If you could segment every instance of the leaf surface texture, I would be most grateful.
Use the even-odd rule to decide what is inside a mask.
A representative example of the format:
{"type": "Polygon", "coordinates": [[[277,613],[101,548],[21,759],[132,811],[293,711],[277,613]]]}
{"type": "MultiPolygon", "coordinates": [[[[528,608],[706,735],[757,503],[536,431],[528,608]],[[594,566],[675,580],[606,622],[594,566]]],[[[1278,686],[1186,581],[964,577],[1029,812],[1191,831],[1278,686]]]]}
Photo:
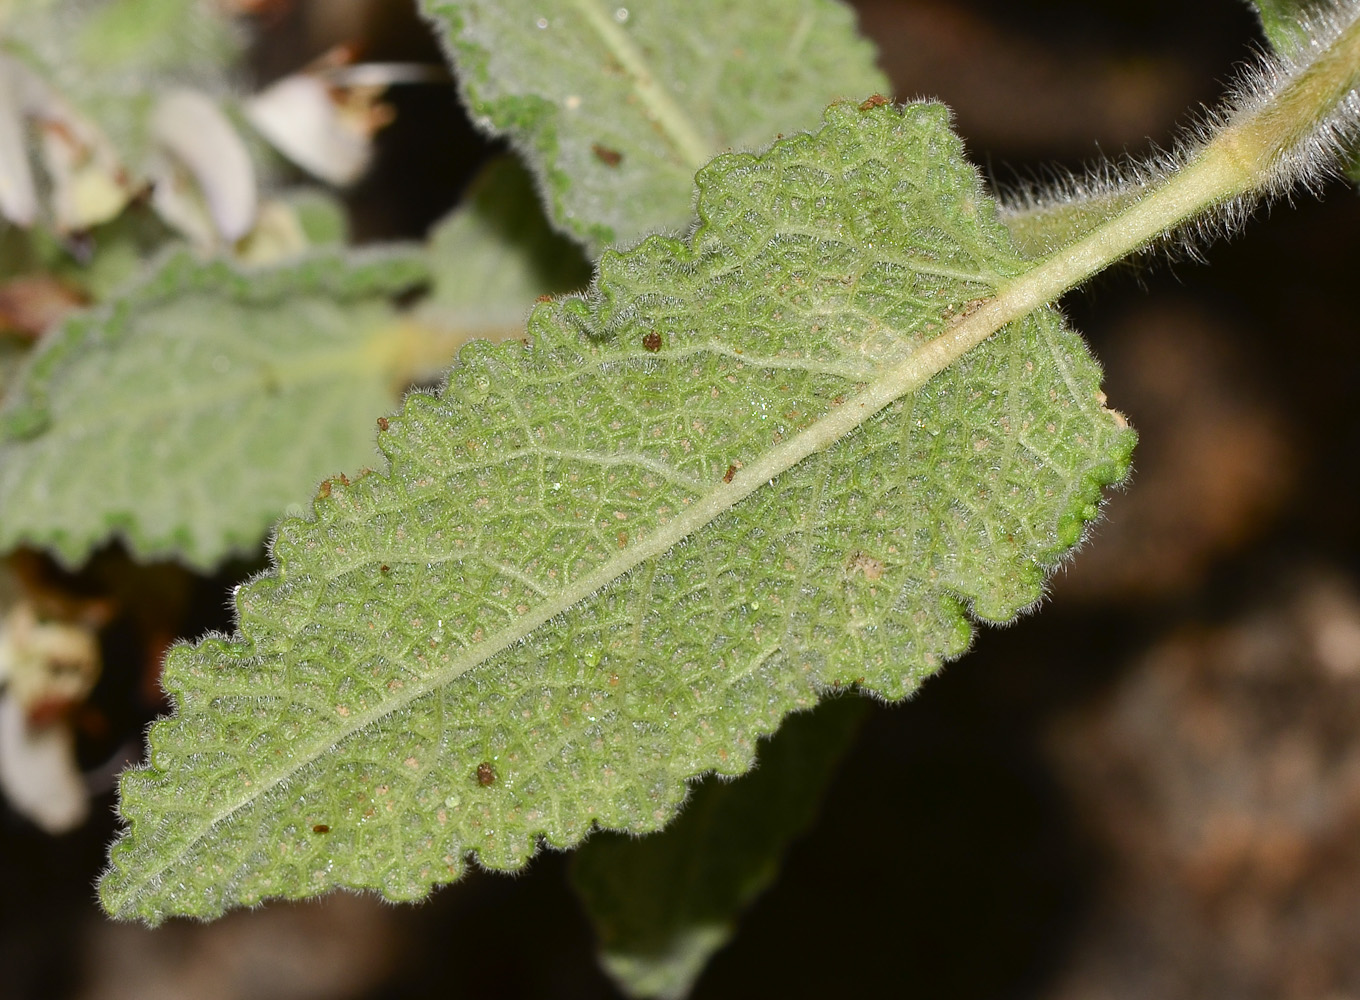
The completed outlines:
{"type": "Polygon", "coordinates": [[[905,107],[833,106],[821,131],[780,140],[764,153],[723,155],[699,174],[700,228],[685,242],[653,236],[628,252],[607,252],[586,296],[541,304],[529,318],[529,343],[466,346],[441,395],[413,395],[379,438],[390,467],[329,489],[310,520],[286,519],[272,544],[276,570],[237,592],[240,634],[173,649],[164,676],[178,710],[151,730],[149,765],[123,778],[121,812],[131,823],[100,889],[111,912],[153,920],[347,885],[411,900],[460,875],[472,853],[488,868],[519,868],[542,842],[567,847],[598,825],[643,833],[668,822],[696,774],[747,770],[758,738],[829,689],[850,685],[898,699],[970,642],[973,617],[1004,622],[1038,600],[1044,576],[1097,512],[1101,486],[1123,476],[1134,437],[1102,403],[1097,366],[1051,308],[1009,326],[938,377],[876,411],[857,407],[857,394],[1025,265],[937,104],[905,107]],[[787,457],[842,419],[848,429],[797,459],[787,457]]]}
{"type": "Polygon", "coordinates": [[[1303,21],[1327,9],[1326,0],[1248,0],[1259,15],[1264,33],[1272,46],[1288,54],[1296,52],[1306,41],[1307,37],[1303,21]]]}
{"type": "Polygon", "coordinates": [[[835,98],[862,98],[888,88],[870,43],[858,36],[851,8],[834,0],[650,0],[627,4],[588,0],[423,0],[422,8],[433,21],[459,71],[466,103],[483,127],[508,135],[530,164],[547,197],[554,222],[594,250],[656,231],[679,231],[691,223],[694,172],[717,152],[765,145],[773,132],[816,128],[823,108],[835,98]]]}

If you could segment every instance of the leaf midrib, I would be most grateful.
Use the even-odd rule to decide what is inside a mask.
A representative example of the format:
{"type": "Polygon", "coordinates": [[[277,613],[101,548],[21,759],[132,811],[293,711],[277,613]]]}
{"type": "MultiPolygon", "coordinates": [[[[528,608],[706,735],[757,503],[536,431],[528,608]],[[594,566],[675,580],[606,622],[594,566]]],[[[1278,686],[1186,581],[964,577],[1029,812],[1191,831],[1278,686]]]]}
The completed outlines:
{"type": "Polygon", "coordinates": [[[834,445],[896,400],[912,392],[1002,328],[1056,299],[1059,295],[1221,198],[1224,185],[1215,157],[1207,157],[1182,171],[1155,193],[1084,238],[1002,284],[991,299],[982,300],[946,328],[812,424],[744,465],[729,483],[722,483],[653,533],[643,537],[558,594],[453,659],[421,681],[406,685],[393,699],[349,716],[338,733],[310,744],[290,758],[286,769],[220,809],[183,847],[154,868],[139,870],[137,880],[120,895],[126,899],[181,859],[213,829],[366,728],[394,714],[528,638],[534,631],[652,558],[664,553],[812,454],[834,445]]]}
{"type": "Polygon", "coordinates": [[[1343,77],[1349,87],[1360,77],[1360,14],[1299,78],[1248,117],[1224,130],[1189,163],[1129,209],[1000,286],[995,294],[905,359],[892,365],[877,379],[804,430],[764,453],[681,515],[617,555],[559,595],[467,651],[452,664],[400,694],[394,702],[355,717],[335,739],[313,743],[306,756],[255,793],[222,810],[186,846],[132,884],[138,888],[157,878],[220,822],[310,765],[333,747],[525,639],[537,628],[726,512],[776,476],[845,437],[892,402],[913,391],[1011,321],[1024,317],[1111,264],[1215,205],[1267,184],[1281,156],[1309,136],[1298,134],[1300,117],[1323,122],[1343,93],[1315,86],[1315,76],[1330,84],[1343,77]]]}
{"type": "Polygon", "coordinates": [[[642,105],[650,114],[648,119],[658,127],[679,157],[681,163],[692,175],[710,159],[714,151],[714,143],[705,139],[695,123],[652,72],[642,51],[597,0],[572,0],[588,25],[628,75],[633,90],[642,105]]]}
{"type": "MultiPolygon", "coordinates": [[[[535,606],[513,623],[460,652],[450,663],[417,682],[411,682],[373,708],[351,713],[338,731],[294,751],[283,770],[270,779],[253,783],[249,791],[220,808],[182,848],[153,869],[139,869],[137,880],[120,894],[126,899],[171,867],[221,824],[367,728],[399,712],[531,636],[535,631],[646,562],[669,550],[808,457],[840,441],[894,401],[915,390],[997,330],[1038,307],[1026,283],[1018,281],[891,368],[803,430],[748,462],[727,482],[722,482],[656,531],[641,538],[550,599],[535,606]]],[[[286,576],[286,566],[279,566],[280,576],[286,576]]]]}

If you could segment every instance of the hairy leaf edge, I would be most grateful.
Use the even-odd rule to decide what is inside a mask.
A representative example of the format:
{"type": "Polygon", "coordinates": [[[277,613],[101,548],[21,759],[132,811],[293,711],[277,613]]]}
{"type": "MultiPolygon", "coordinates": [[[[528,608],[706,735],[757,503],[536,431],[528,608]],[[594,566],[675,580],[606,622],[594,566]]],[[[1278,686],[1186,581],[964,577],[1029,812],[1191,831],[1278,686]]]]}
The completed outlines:
{"type": "MultiPolygon", "coordinates": [[[[251,798],[227,806],[207,824],[192,846],[241,808],[361,730],[452,681],[508,647],[522,641],[555,618],[728,511],[800,461],[843,440],[898,399],[915,390],[1009,323],[1026,317],[1066,289],[1028,280],[1042,266],[1005,281],[996,294],[909,356],[889,368],[840,406],[797,434],[770,449],[654,533],[643,538],[508,627],[484,639],[421,684],[407,685],[398,697],[369,712],[354,714],[342,732],[311,756],[298,758],[288,773],[252,789],[251,798]]],[[[1128,470],[1136,435],[1127,430],[1107,460],[1088,472],[1073,491],[1071,507],[1060,519],[1056,546],[1032,563],[1031,598],[1015,607],[1009,617],[989,619],[976,614],[971,602],[958,599],[972,621],[998,624],[1010,621],[1042,600],[1042,582],[1081,537],[1085,526],[1098,516],[1103,487],[1122,481],[1128,470]]],[[[100,880],[100,897],[106,909],[115,916],[134,916],[136,889],[152,883],[175,859],[171,860],[114,893],[110,884],[111,867],[100,880]]],[[[312,502],[316,518],[370,475],[391,479],[400,473],[379,432],[377,444],[388,465],[384,471],[366,470],[353,480],[336,482],[312,502]]],[[[655,235],[645,238],[644,245],[660,241],[684,264],[711,223],[701,209],[697,227],[684,239],[655,235]]],[[[201,640],[233,659],[253,656],[253,638],[239,629],[233,636],[214,635],[201,640]]],[[[233,601],[239,623],[245,590],[288,574],[287,562],[275,556],[272,538],[269,553],[275,565],[236,591],[233,601]]],[[[696,182],[702,190],[708,172],[762,153],[723,153],[697,174],[696,182]]],[[[902,114],[900,107],[836,103],[826,113],[856,110],[861,114],[902,114]]],[[[538,305],[528,321],[531,329],[539,309],[584,307],[587,293],[538,305]]],[[[533,348],[513,341],[497,345],[473,342],[471,350],[518,351],[533,348]]],[[[135,819],[124,817],[130,824],[111,845],[110,860],[116,864],[121,842],[130,836],[135,819]]],[[[149,763],[124,774],[155,769],[156,723],[151,726],[149,763]]],[[[601,260],[601,268],[629,251],[609,250],[601,260]]],[[[768,148],[805,139],[806,132],[772,142],[768,148]]],[[[415,392],[404,405],[423,405],[429,394],[415,392]]],[[[167,670],[162,683],[175,696],[173,670],[167,670]]],[[[947,658],[961,656],[969,644],[965,640],[947,658]]],[[[403,420],[400,414],[389,421],[389,428],[403,420]]],[[[770,734],[753,731],[752,739],[770,734]]],[[[1111,420],[1123,420],[1106,409],[1111,420]]]]}

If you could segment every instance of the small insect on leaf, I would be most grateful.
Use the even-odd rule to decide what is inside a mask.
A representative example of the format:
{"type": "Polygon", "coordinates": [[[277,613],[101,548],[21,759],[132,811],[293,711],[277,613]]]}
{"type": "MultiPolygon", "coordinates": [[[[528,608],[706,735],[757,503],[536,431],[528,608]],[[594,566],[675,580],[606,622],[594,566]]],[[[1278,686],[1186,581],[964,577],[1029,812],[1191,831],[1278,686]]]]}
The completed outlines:
{"type": "Polygon", "coordinates": [[[607,166],[612,168],[618,167],[622,160],[623,154],[618,151],[597,143],[592,145],[592,151],[597,158],[607,166]]]}
{"type": "Polygon", "coordinates": [[[662,345],[662,339],[660,335],[654,331],[644,336],[642,341],[642,345],[648,352],[655,352],[659,351],[662,345]]]}
{"type": "Polygon", "coordinates": [[[723,481],[726,483],[730,483],[733,479],[737,468],[734,464],[730,464],[723,476],[723,481]]]}
{"type": "Polygon", "coordinates": [[[326,834],[330,832],[330,827],[325,824],[317,824],[312,827],[312,832],[316,834],[326,834]]]}
{"type": "Polygon", "coordinates": [[[484,761],[479,764],[476,770],[476,779],[478,784],[483,787],[487,787],[495,783],[496,779],[496,774],[491,764],[484,761]]]}
{"type": "Polygon", "coordinates": [[[377,420],[377,424],[380,430],[385,431],[389,430],[389,420],[385,417],[379,417],[377,420]]]}
{"type": "Polygon", "coordinates": [[[859,109],[866,112],[890,103],[889,99],[880,94],[874,94],[859,105],[859,109]]]}

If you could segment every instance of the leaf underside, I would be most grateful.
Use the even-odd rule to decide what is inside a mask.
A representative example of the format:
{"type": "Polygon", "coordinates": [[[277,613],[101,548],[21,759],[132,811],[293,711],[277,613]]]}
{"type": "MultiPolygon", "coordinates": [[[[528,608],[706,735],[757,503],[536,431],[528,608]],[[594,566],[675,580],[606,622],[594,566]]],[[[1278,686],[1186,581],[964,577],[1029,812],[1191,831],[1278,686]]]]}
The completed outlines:
{"type": "Polygon", "coordinates": [[[629,242],[648,232],[684,230],[692,220],[693,177],[696,169],[718,152],[764,146],[772,134],[816,127],[824,107],[835,99],[887,92],[888,81],[876,67],[873,45],[857,34],[852,9],[834,0],[651,0],[623,5],[602,0],[423,0],[422,4],[458,68],[466,104],[484,128],[509,136],[541,181],[554,222],[596,251],[609,244],[629,242]]]}
{"type": "Polygon", "coordinates": [[[387,299],[424,277],[421,262],[410,254],[346,258],[336,253],[252,273],[178,253],[164,260],[141,285],[94,311],[77,314],[52,333],[11,387],[0,421],[0,550],[27,543],[46,547],[69,565],[77,565],[93,548],[118,534],[137,557],[175,557],[203,569],[258,545],[270,525],[290,504],[299,513],[324,475],[377,463],[375,418],[396,407],[402,386],[389,329],[395,314],[387,299]]]}
{"type": "Polygon", "coordinates": [[[530,344],[469,345],[441,395],[412,395],[378,440],[391,466],[320,497],[312,520],[286,519],[273,542],[274,572],[237,591],[240,634],[173,649],[164,676],[178,711],[150,731],[150,764],[123,777],[121,810],[131,827],[114,848],[100,894],[111,913],[153,920],[350,885],[409,900],[459,876],[473,853],[488,868],[516,869],[544,842],[565,848],[597,825],[642,833],[667,823],[696,774],[747,770],[758,738],[829,689],[851,685],[896,700],[969,644],[973,617],[1005,622],[1039,598],[1043,578],[1097,511],[1101,486],[1123,476],[1134,436],[1101,402],[1098,366],[1051,308],[1012,324],[951,368],[781,474],[743,480],[743,469],[854,403],[855,392],[1024,267],[938,104],[904,108],[833,106],[821,131],[777,141],[764,155],[723,155],[699,174],[701,226],[686,243],[654,236],[626,253],[606,253],[587,296],[539,305],[529,320],[530,344]],[[715,516],[692,525],[684,512],[715,505],[715,516]]]}

